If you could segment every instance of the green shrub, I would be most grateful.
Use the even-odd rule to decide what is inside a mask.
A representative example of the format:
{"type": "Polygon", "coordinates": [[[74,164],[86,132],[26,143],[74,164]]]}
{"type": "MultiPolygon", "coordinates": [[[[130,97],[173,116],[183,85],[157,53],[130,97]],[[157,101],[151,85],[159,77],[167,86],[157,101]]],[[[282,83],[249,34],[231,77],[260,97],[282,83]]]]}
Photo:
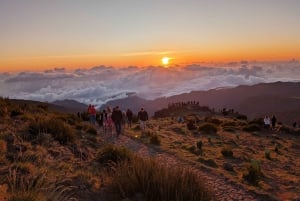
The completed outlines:
{"type": "Polygon", "coordinates": [[[258,124],[254,124],[252,123],[250,124],[249,124],[243,128],[243,130],[249,132],[254,132],[262,130],[261,129],[261,128],[258,124]]]}
{"type": "Polygon", "coordinates": [[[111,162],[116,163],[117,163],[124,160],[130,160],[132,156],[132,155],[129,151],[129,150],[123,147],[119,147],[109,144],[107,145],[106,145],[97,153],[96,160],[98,162],[105,165],[111,163],[111,162]]]}
{"type": "Polygon", "coordinates": [[[259,181],[262,175],[260,166],[260,162],[255,160],[252,160],[250,165],[248,166],[247,171],[244,175],[243,173],[243,178],[250,184],[256,186],[258,186],[259,181]]]}
{"type": "Polygon", "coordinates": [[[199,126],[198,130],[201,132],[205,133],[206,134],[216,134],[218,129],[217,128],[214,124],[208,123],[203,123],[203,124],[199,126]]]}
{"type": "Polygon", "coordinates": [[[231,148],[227,147],[225,149],[224,147],[221,151],[222,155],[225,157],[233,157],[233,152],[231,148]]]}
{"type": "Polygon", "coordinates": [[[111,188],[115,194],[120,197],[115,200],[120,200],[125,197],[127,198],[131,198],[138,193],[143,197],[139,200],[166,201],[176,200],[199,201],[205,201],[212,200],[212,196],[200,177],[192,171],[192,170],[175,166],[166,166],[151,159],[146,159],[135,157],[130,162],[126,161],[118,165],[113,174],[113,181],[111,188]]]}

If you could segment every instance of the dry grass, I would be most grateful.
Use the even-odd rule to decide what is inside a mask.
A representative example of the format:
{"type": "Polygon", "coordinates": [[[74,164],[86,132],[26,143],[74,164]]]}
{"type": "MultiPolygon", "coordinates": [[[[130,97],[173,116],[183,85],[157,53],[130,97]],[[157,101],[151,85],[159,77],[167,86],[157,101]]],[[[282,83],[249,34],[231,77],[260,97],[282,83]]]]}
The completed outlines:
{"type": "Polygon", "coordinates": [[[198,201],[211,200],[211,196],[208,190],[203,183],[203,180],[192,171],[190,170],[177,167],[171,167],[165,166],[151,159],[143,159],[135,156],[130,162],[126,161],[116,166],[113,172],[113,178],[112,189],[119,194],[120,198],[130,198],[139,193],[148,201],[165,201],[169,200],[180,201],[186,200],[193,201],[198,201]]]}

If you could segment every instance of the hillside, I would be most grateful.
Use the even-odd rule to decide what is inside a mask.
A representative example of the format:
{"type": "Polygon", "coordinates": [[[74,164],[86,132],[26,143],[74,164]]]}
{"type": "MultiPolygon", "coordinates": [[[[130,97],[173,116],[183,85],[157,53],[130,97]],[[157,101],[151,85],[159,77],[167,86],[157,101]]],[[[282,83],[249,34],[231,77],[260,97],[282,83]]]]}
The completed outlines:
{"type": "Polygon", "coordinates": [[[274,83],[266,83],[249,86],[240,86],[232,88],[213,89],[208,91],[195,91],[165,98],[161,98],[153,100],[147,100],[137,97],[133,97],[112,101],[105,104],[113,106],[118,105],[122,108],[132,108],[136,113],[140,107],[145,107],[152,116],[156,111],[165,107],[170,103],[184,102],[189,101],[197,101],[201,105],[208,106],[217,110],[224,108],[236,110],[249,116],[249,118],[261,117],[267,115],[276,115],[280,121],[291,125],[295,121],[300,121],[300,83],[284,82],[278,82],[274,83]]]}
{"type": "Polygon", "coordinates": [[[260,120],[248,121],[233,114],[224,115],[199,106],[189,106],[185,108],[166,110],[163,118],[150,119],[146,131],[141,131],[136,121],[130,129],[126,124],[121,136],[117,137],[112,131],[106,132],[97,125],[92,125],[72,114],[55,112],[45,107],[19,104],[9,100],[0,98],[0,200],[7,201],[25,200],[36,201],[57,200],[65,201],[69,200],[88,201],[111,201],[115,200],[138,201],[158,200],[163,201],[180,200],[178,201],[219,200],[296,200],[300,199],[299,177],[300,173],[299,149],[300,145],[300,130],[283,125],[277,125],[275,130],[264,130],[260,120]],[[173,115],[175,111],[184,118],[184,123],[177,122],[173,115]],[[194,129],[188,130],[187,122],[193,122],[194,129]]]}

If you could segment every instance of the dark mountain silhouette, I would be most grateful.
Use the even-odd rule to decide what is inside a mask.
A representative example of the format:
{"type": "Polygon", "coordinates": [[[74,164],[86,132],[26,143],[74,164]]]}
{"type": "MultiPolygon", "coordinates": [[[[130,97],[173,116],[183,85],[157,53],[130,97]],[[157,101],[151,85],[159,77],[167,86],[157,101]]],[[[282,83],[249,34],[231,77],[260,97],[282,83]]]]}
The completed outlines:
{"type": "Polygon", "coordinates": [[[74,100],[64,99],[66,100],[57,100],[53,102],[52,103],[52,104],[63,107],[66,110],[70,112],[79,112],[86,111],[87,107],[88,107],[87,105],[74,100]]]}
{"type": "Polygon", "coordinates": [[[251,118],[257,117],[261,117],[265,115],[277,115],[278,120],[289,124],[295,121],[300,121],[300,82],[277,82],[273,83],[263,83],[251,86],[240,86],[233,88],[214,89],[206,91],[194,91],[169,97],[160,98],[153,100],[146,100],[137,96],[133,96],[123,99],[116,100],[108,102],[104,107],[108,105],[114,106],[118,105],[123,109],[131,108],[134,112],[138,111],[140,107],[145,107],[149,114],[153,115],[155,111],[167,107],[168,103],[173,103],[185,101],[199,101],[199,104],[203,106],[208,106],[217,110],[222,108],[233,109],[247,115],[251,118]]]}

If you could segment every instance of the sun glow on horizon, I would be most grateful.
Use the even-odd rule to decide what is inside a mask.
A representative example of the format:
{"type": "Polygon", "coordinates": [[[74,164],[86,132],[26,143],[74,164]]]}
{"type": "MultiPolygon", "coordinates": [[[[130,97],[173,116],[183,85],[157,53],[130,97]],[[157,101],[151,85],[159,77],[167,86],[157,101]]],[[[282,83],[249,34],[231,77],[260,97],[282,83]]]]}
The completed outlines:
{"type": "Polygon", "coordinates": [[[168,57],[163,57],[161,60],[162,64],[165,66],[167,66],[169,64],[170,58],[168,57]]]}

